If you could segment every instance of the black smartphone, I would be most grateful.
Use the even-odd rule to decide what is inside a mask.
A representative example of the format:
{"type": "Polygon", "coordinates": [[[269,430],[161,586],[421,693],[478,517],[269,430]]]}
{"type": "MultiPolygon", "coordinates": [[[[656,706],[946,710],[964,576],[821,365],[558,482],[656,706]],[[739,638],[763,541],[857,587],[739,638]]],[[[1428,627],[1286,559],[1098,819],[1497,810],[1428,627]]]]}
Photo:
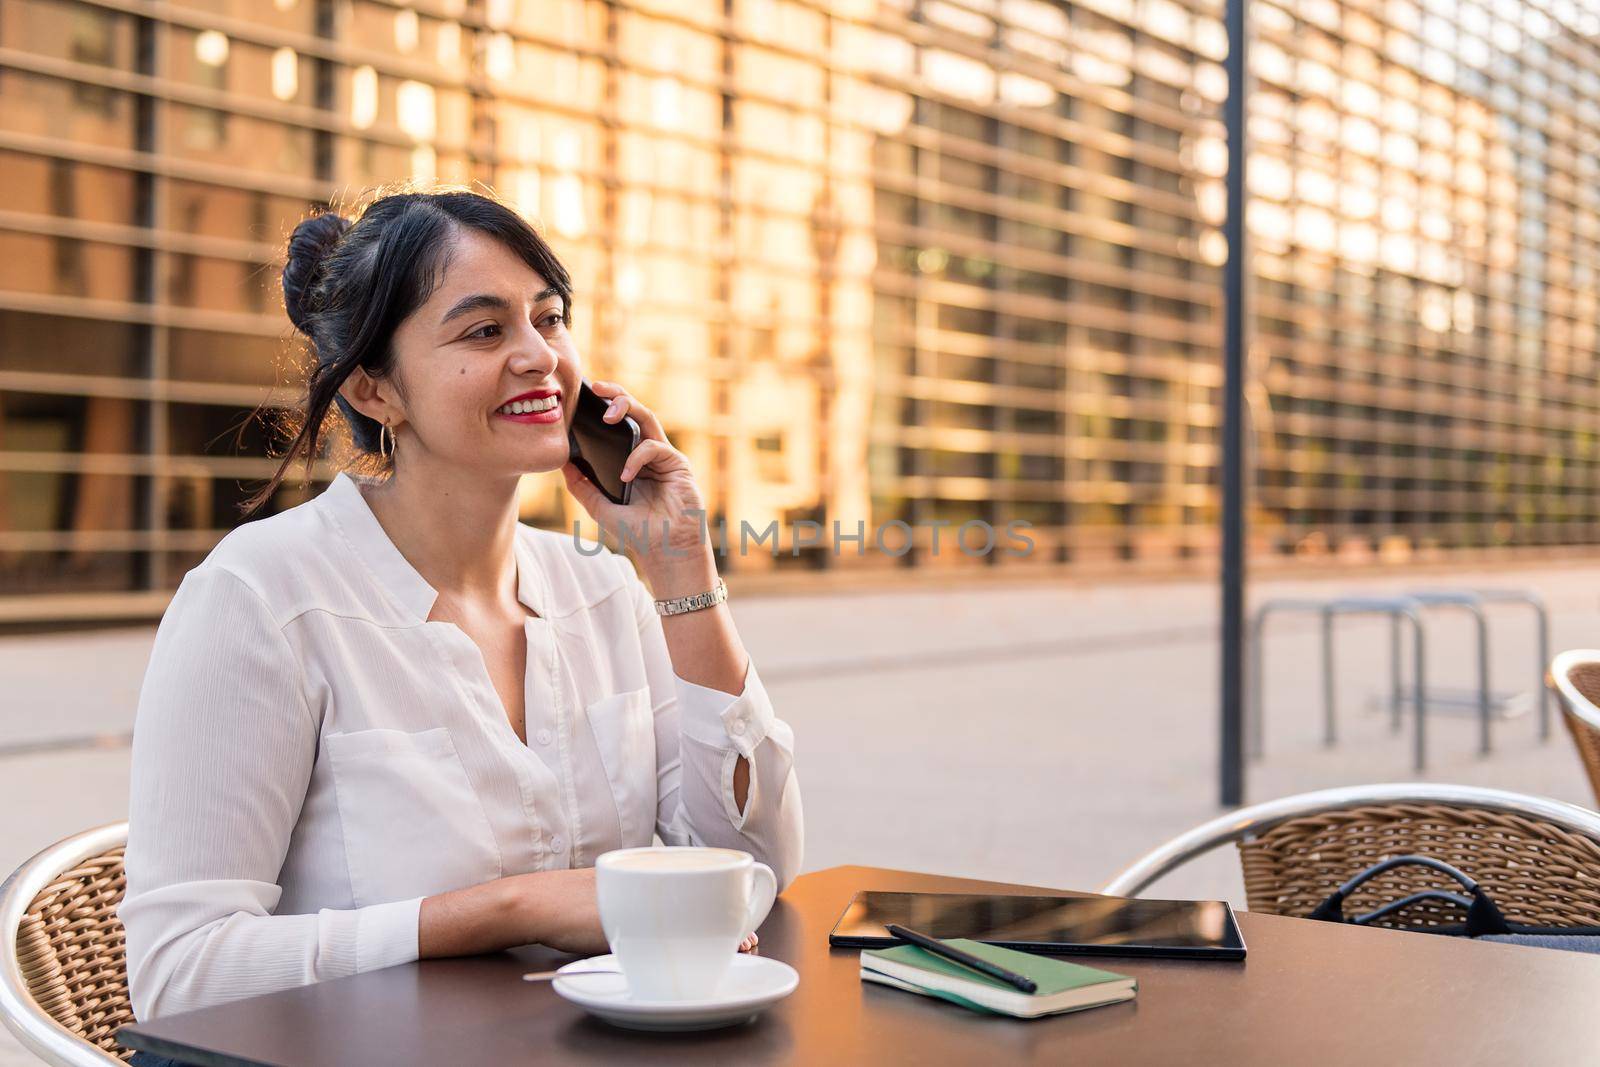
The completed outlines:
{"type": "Polygon", "coordinates": [[[610,403],[593,392],[588,379],[581,381],[569,430],[569,457],[574,466],[613,503],[626,506],[631,498],[632,483],[622,481],[620,476],[627,459],[640,441],[640,428],[628,415],[612,424],[603,420],[610,403]]]}

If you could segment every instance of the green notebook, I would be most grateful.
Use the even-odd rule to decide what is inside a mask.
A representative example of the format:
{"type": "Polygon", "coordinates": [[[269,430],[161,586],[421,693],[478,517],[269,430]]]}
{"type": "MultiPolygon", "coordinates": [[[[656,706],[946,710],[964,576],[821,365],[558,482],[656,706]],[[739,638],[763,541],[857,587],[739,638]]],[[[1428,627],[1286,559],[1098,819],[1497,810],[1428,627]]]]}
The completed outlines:
{"type": "Polygon", "coordinates": [[[909,944],[861,952],[861,975],[862,979],[945,1000],[974,1010],[1029,1018],[1095,1007],[1134,998],[1137,988],[1137,979],[1059,959],[1012,950],[966,939],[948,939],[947,944],[1035,980],[1039,989],[1028,995],[1003,982],[909,944]]]}

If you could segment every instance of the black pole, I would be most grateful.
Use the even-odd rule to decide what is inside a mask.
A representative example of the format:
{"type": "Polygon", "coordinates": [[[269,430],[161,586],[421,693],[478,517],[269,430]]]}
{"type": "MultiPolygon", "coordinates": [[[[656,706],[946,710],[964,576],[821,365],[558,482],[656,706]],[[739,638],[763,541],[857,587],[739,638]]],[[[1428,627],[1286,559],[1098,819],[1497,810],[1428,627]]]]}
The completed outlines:
{"type": "Polygon", "coordinates": [[[1229,152],[1226,185],[1227,211],[1224,231],[1228,251],[1223,274],[1223,415],[1221,449],[1221,545],[1220,802],[1227,808],[1244,803],[1244,754],[1243,750],[1245,589],[1244,374],[1246,311],[1245,143],[1246,49],[1245,0],[1226,0],[1225,13],[1228,53],[1225,66],[1229,89],[1223,110],[1229,152]]]}

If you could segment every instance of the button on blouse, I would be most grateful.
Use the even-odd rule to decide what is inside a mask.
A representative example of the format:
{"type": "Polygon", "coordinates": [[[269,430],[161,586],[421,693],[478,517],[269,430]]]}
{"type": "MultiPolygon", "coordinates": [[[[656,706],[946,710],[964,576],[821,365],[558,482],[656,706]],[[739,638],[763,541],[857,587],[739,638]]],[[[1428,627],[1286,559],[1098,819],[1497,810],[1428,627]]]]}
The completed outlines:
{"type": "Polygon", "coordinates": [[[427,620],[436,594],[387,537],[351,475],[341,473],[319,496],[298,507],[235,529],[181,583],[158,628],[135,719],[123,920],[133,1012],[145,1019],[417,959],[418,914],[423,897],[520,873],[591,865],[604,850],[662,842],[741,848],[772,867],[785,886],[801,866],[802,817],[790,726],[777,717],[752,662],[739,695],[692,684],[675,675],[652,597],[627,560],[595,544],[519,524],[515,544],[518,600],[532,613],[525,621],[527,745],[513,731],[476,644],[453,623],[427,620]],[[740,755],[751,765],[745,808],[736,805],[732,772],[740,755]]]}

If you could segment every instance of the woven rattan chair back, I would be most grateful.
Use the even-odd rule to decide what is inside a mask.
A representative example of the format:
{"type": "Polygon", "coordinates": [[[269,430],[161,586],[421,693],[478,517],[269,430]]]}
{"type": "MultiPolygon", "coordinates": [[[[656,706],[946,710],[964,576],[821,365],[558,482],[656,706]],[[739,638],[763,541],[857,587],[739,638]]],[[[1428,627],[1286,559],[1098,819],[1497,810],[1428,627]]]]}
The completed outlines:
{"type": "MultiPolygon", "coordinates": [[[[1238,843],[1250,911],[1305,916],[1349,877],[1389,857],[1416,853],[1449,863],[1480,882],[1510,922],[1546,926],[1600,926],[1600,841],[1518,813],[1438,804],[1400,803],[1371,805],[1289,819],[1238,843]]],[[[1357,915],[1426,889],[1460,890],[1448,877],[1421,867],[1409,867],[1387,872],[1361,886],[1346,900],[1346,915],[1357,915]]],[[[1410,928],[1463,922],[1464,911],[1452,903],[1422,902],[1378,921],[1374,924],[1410,928]]]]}
{"type": "Polygon", "coordinates": [[[123,848],[119,846],[75,865],[38,892],[24,914],[17,931],[17,962],[35,1002],[66,1030],[110,1055],[126,1061],[133,1051],[119,1047],[114,1038],[119,1027],[134,1023],[127,985],[124,930],[115,912],[124,894],[123,848]]]}
{"type": "MultiPolygon", "coordinates": [[[[1590,809],[1548,798],[1479,787],[1425,783],[1392,783],[1345,787],[1285,797],[1224,814],[1158,846],[1110,879],[1100,891],[1115,896],[1136,896],[1179,867],[1226,844],[1239,847],[1249,910],[1255,912],[1307,916],[1341,884],[1381,860],[1410,853],[1451,863],[1481,883],[1512,923],[1542,926],[1600,926],[1600,815],[1590,809]]],[[[1400,868],[1368,881],[1346,900],[1345,914],[1353,918],[1425,889],[1461,890],[1447,877],[1421,869],[1400,868]]],[[[1426,902],[1392,914],[1380,923],[1402,929],[1461,923],[1465,914],[1453,904],[1426,902]]]]}
{"type": "Polygon", "coordinates": [[[1572,738],[1596,799],[1600,804],[1600,651],[1580,650],[1560,654],[1553,663],[1550,672],[1550,680],[1560,699],[1563,720],[1572,738]]]}

